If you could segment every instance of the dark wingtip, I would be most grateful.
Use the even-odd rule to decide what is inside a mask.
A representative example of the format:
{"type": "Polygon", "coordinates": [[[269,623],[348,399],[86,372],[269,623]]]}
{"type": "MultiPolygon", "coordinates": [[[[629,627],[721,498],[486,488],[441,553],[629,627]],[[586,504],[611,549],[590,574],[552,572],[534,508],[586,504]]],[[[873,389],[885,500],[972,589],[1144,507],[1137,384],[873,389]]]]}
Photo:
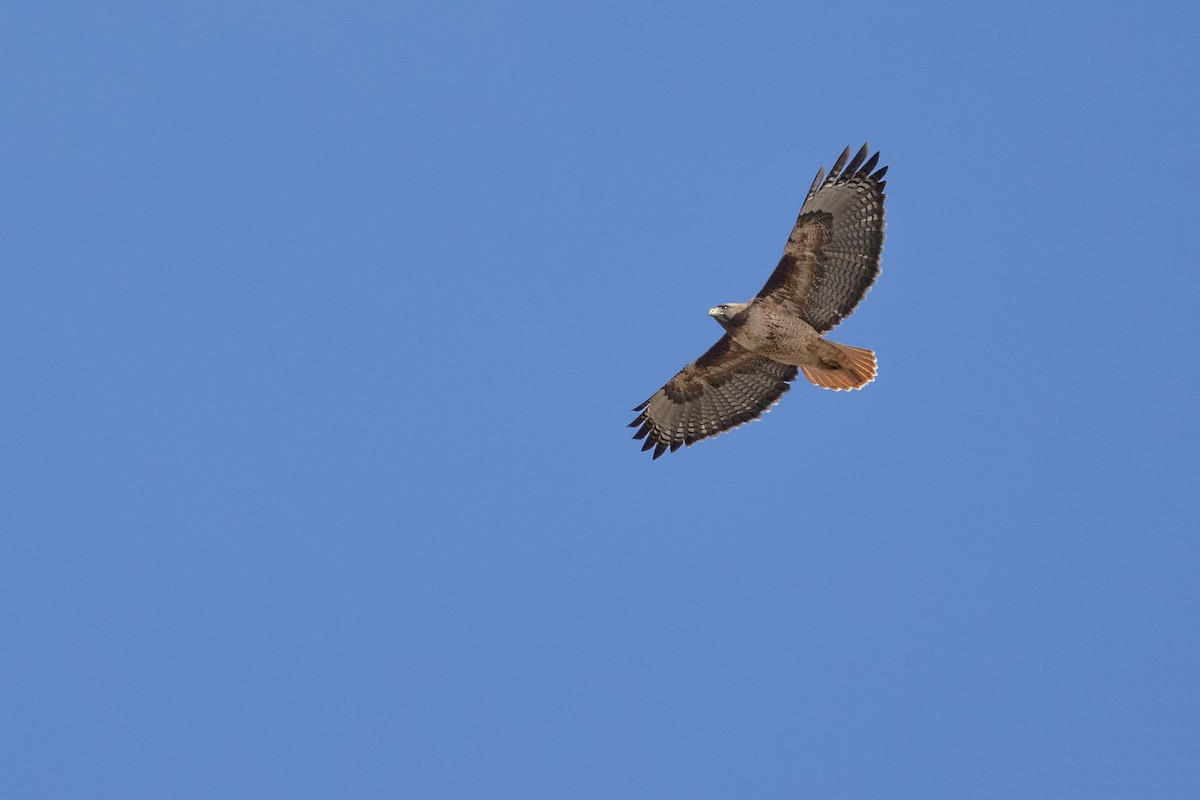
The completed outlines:
{"type": "Polygon", "coordinates": [[[831,183],[835,181],[850,155],[850,148],[846,147],[839,157],[838,157],[830,171],[826,182],[831,183]]]}
{"type": "Polygon", "coordinates": [[[825,173],[823,165],[817,172],[815,177],[808,191],[808,196],[813,195],[821,185],[825,178],[825,173]]]}
{"type": "Polygon", "coordinates": [[[856,174],[860,166],[866,158],[869,152],[867,144],[864,144],[845,168],[842,173],[842,177],[849,177],[856,174]]]}

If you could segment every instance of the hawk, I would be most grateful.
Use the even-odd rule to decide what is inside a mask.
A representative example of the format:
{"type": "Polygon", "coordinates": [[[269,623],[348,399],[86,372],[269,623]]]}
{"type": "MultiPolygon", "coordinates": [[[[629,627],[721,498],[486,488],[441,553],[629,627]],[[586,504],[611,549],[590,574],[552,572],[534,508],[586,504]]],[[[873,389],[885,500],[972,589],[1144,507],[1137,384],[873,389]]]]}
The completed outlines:
{"type": "Polygon", "coordinates": [[[640,412],[629,427],[638,428],[633,439],[644,440],[643,451],[653,449],[653,458],[755,420],[777,402],[800,370],[813,385],[834,390],[858,389],[875,379],[877,368],[874,352],[829,341],[822,336],[851,314],[878,277],[884,236],[885,166],[877,169],[879,153],[870,156],[866,143],[852,159],[848,147],[837,160],[826,179],[823,167],[816,174],[779,263],[759,293],[748,302],[720,304],[707,312],[726,332],[713,347],[678,373],[634,411],[640,412]]]}

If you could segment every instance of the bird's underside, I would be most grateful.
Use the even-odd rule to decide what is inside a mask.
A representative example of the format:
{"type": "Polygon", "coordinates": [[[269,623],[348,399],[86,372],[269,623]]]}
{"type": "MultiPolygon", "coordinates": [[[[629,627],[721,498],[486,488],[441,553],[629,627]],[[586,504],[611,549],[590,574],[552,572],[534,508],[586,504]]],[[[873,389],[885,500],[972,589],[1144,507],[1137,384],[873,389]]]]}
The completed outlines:
{"type": "Polygon", "coordinates": [[[877,169],[878,153],[868,159],[866,144],[851,160],[844,150],[826,179],[822,169],[817,173],[779,263],[760,293],[746,303],[723,304],[708,311],[726,332],[722,339],[636,408],[634,439],[644,439],[643,450],[653,449],[654,458],[757,419],[780,399],[800,370],[813,385],[836,390],[859,389],[877,375],[874,352],[829,341],[822,336],[852,312],[878,276],[884,235],[885,167],[877,169]]]}

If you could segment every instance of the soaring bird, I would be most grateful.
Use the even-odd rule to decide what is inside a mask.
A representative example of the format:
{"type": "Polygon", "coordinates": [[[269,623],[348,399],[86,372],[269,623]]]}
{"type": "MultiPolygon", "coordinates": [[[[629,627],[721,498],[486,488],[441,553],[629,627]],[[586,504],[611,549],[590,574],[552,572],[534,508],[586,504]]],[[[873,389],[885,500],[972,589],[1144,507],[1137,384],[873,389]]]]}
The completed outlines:
{"type": "Polygon", "coordinates": [[[877,364],[873,351],[829,341],[822,336],[851,314],[879,275],[884,234],[885,166],[877,168],[880,154],[871,155],[866,143],[852,159],[846,147],[826,177],[823,168],[817,171],[779,263],[759,293],[747,303],[724,303],[707,311],[726,332],[714,346],[679,372],[660,389],[633,410],[640,413],[629,427],[638,428],[633,439],[644,440],[643,451],[653,449],[653,458],[757,419],[778,401],[800,369],[812,384],[832,390],[859,389],[876,378],[877,364]]]}

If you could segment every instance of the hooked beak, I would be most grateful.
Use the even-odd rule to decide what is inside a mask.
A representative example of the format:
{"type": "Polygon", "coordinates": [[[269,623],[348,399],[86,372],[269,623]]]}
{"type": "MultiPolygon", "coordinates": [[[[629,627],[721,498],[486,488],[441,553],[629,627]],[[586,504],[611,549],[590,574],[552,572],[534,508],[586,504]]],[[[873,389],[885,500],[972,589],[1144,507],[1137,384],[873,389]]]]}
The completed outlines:
{"type": "Polygon", "coordinates": [[[709,309],[708,314],[711,317],[719,318],[723,317],[723,311],[719,307],[716,307],[709,309]]]}

